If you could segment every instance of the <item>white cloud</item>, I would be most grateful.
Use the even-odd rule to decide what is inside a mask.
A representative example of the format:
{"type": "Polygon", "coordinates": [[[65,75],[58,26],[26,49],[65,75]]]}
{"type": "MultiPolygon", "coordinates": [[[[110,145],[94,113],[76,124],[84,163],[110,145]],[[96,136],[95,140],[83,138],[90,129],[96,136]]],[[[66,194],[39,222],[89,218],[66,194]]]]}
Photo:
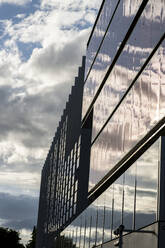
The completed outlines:
{"type": "Polygon", "coordinates": [[[4,49],[0,51],[0,113],[1,117],[0,126],[0,138],[1,136],[0,148],[1,188],[6,192],[17,192],[21,189],[24,194],[27,188],[31,194],[35,193],[39,189],[40,171],[45,159],[48,150],[69,94],[71,86],[74,82],[75,75],[77,77],[78,68],[81,64],[81,57],[85,54],[86,42],[89,32],[89,28],[85,27],[80,30],[77,25],[88,17],[90,11],[85,12],[83,8],[76,11],[68,9],[63,10],[59,8],[55,9],[45,11],[44,9],[36,11],[25,18],[20,18],[19,22],[13,24],[12,20],[0,21],[4,29],[4,34],[8,37],[4,43],[4,49]],[[39,42],[42,47],[34,49],[29,59],[25,63],[21,59],[21,55],[22,51],[19,50],[18,41],[23,43],[25,46],[30,42],[39,42]],[[21,179],[18,181],[19,175],[21,179]]]}
{"type": "Polygon", "coordinates": [[[6,4],[19,5],[24,5],[31,2],[33,0],[0,0],[0,6],[1,4],[5,4],[8,3],[6,4]]]}
{"type": "Polygon", "coordinates": [[[35,190],[33,194],[33,192],[36,188],[36,187],[38,188],[40,181],[40,176],[38,173],[24,172],[0,172],[0,185],[7,183],[9,186],[16,185],[20,187],[21,193],[22,194],[27,194],[27,192],[31,192],[33,196],[35,194],[35,190]]]}
{"type": "Polygon", "coordinates": [[[41,7],[49,7],[62,8],[66,9],[68,8],[77,10],[75,9],[85,8],[83,9],[89,8],[93,8],[98,9],[102,1],[100,0],[99,1],[97,0],[90,1],[86,0],[82,1],[80,0],[74,1],[76,0],[62,0],[64,1],[56,0],[41,0],[41,7]]]}
{"type": "Polygon", "coordinates": [[[16,18],[20,19],[25,18],[26,14],[18,14],[17,13],[16,18]]]}
{"type": "MultiPolygon", "coordinates": [[[[0,185],[1,191],[18,196],[22,194],[34,196],[38,195],[40,183],[41,170],[61,115],[69,95],[71,87],[78,72],[78,68],[81,64],[81,58],[85,53],[86,43],[92,23],[95,19],[96,11],[95,9],[100,1],[50,1],[41,1],[41,8],[27,16],[23,14],[18,14],[16,23],[11,19],[0,22],[3,31],[2,38],[7,37],[3,44],[3,49],[0,50],[0,114],[1,118],[0,123],[0,185]],[[34,47],[30,56],[26,61],[22,61],[22,56],[30,43],[33,43],[34,47]],[[35,47],[36,41],[41,45],[35,47]],[[24,47],[20,49],[18,42],[24,47]]],[[[17,226],[25,243],[29,238],[28,223],[19,223],[14,219],[10,226],[17,226]]],[[[0,3],[25,4],[31,1],[18,1],[14,0],[0,1],[0,3]]]]}
{"type": "Polygon", "coordinates": [[[88,22],[92,21],[92,14],[89,10],[87,13],[83,10],[75,11],[55,9],[51,11],[41,11],[39,10],[25,18],[20,21],[19,23],[15,24],[8,23],[6,28],[6,32],[10,35],[12,39],[21,41],[25,43],[32,42],[40,42],[44,48],[51,44],[55,44],[58,48],[62,44],[67,42],[69,37],[69,39],[74,37],[79,32],[78,23],[82,24],[83,20],[88,22]]]}
{"type": "MultiPolygon", "coordinates": [[[[88,32],[89,31],[82,31],[78,33],[74,31],[74,39],[69,37],[68,38],[68,42],[64,43],[59,48],[56,44],[52,44],[48,46],[44,49],[35,49],[29,61],[21,67],[21,73],[28,70],[29,74],[28,74],[31,78],[35,78],[37,74],[39,85],[37,86],[43,90],[43,86],[45,88],[56,85],[60,83],[65,83],[70,85],[74,83],[74,77],[77,75],[78,67],[74,65],[81,65],[81,57],[85,52],[85,42],[88,32]]],[[[36,83],[35,86],[36,88],[36,83]]]]}

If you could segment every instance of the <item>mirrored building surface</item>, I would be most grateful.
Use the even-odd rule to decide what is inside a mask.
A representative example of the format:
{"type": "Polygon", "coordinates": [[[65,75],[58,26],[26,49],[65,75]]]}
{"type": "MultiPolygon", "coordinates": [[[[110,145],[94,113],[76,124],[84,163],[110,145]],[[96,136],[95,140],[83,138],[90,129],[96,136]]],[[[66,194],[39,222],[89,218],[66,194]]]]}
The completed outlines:
{"type": "Polygon", "coordinates": [[[83,57],[83,63],[60,122],[42,172],[38,224],[37,248],[51,248],[55,247],[66,248],[91,248],[95,247],[104,248],[118,247],[123,248],[151,247],[156,248],[165,248],[165,197],[164,193],[165,187],[165,43],[165,0],[159,0],[104,0],[101,6],[87,44],[86,61],[83,57]]]}

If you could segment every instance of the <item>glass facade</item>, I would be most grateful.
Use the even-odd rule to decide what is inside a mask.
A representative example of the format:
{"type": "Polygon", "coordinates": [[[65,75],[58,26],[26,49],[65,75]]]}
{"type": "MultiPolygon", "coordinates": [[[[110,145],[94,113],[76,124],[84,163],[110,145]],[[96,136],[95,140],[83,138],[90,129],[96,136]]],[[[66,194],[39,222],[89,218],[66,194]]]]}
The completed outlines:
{"type": "MultiPolygon", "coordinates": [[[[141,0],[135,0],[133,5],[132,5],[130,0],[128,3],[128,0],[122,0],[124,1],[120,1],[114,16],[100,48],[100,49],[96,55],[96,57],[94,63],[92,63],[92,68],[91,68],[85,83],[84,88],[83,99],[83,103],[82,116],[84,116],[97,91],[99,87],[102,82],[105,75],[115,56],[133,20],[140,6],[143,1],[141,0]]],[[[92,45],[92,37],[90,41],[92,45]]],[[[87,59],[88,57],[88,49],[87,51],[87,59]]],[[[113,1],[111,2],[115,2],[117,1],[113,1]]]]}
{"type": "Polygon", "coordinates": [[[90,187],[94,186],[109,170],[113,168],[116,163],[119,162],[122,157],[135,146],[138,141],[150,130],[151,130],[156,123],[164,117],[165,106],[164,101],[165,86],[164,81],[165,75],[162,67],[164,56],[163,56],[165,48],[165,41],[160,46],[157,52],[145,68],[120,105],[107,124],[93,144],[91,148],[91,156],[90,179],[90,187]],[[156,73],[160,71],[160,74],[156,73]]]}
{"type": "Polygon", "coordinates": [[[135,196],[136,190],[135,192],[136,182],[136,176],[135,178],[136,172],[136,163],[135,163],[125,172],[124,177],[124,190],[123,197],[124,195],[123,208],[123,222],[124,226],[128,229],[134,229],[134,219],[135,203],[134,205],[135,200],[135,196]]]}
{"type": "MultiPolygon", "coordinates": [[[[137,22],[111,71],[104,83],[105,70],[98,70],[103,76],[99,77],[94,69],[95,79],[99,87],[95,87],[95,83],[86,81],[84,89],[83,103],[91,102],[101,84],[102,88],[94,102],[92,108],[93,116],[92,139],[90,166],[89,190],[96,185],[139,141],[145,135],[164,117],[165,107],[164,101],[165,93],[165,86],[164,82],[165,76],[164,64],[165,54],[164,28],[165,22],[164,5],[163,1],[159,1],[149,0],[139,17],[137,22]]],[[[118,15],[117,9],[123,6],[123,0],[119,4],[114,16],[118,15]]],[[[131,16],[131,21],[137,10],[130,10],[131,16]]],[[[124,25],[124,20],[121,27],[127,28],[131,25],[124,25]]],[[[129,12],[126,8],[124,12],[129,18],[129,12]]],[[[109,44],[110,53],[114,47],[109,44]]],[[[113,20],[109,27],[112,36],[111,24],[113,25],[113,20]]],[[[140,1],[138,1],[137,7],[140,7],[140,1]]],[[[89,104],[87,108],[84,108],[85,114],[89,104]]],[[[108,65],[112,66],[109,60],[108,65]]],[[[102,46],[105,46],[103,41],[102,46]]],[[[125,16],[119,18],[126,18],[125,16]]],[[[119,42],[114,43],[118,44],[119,42]]]]}
{"type": "MultiPolygon", "coordinates": [[[[93,126],[92,141],[94,139],[107,120],[110,115],[114,110],[117,104],[119,103],[126,91],[133,82],[137,80],[137,75],[144,64],[145,63],[162,36],[163,30],[165,24],[160,20],[158,21],[154,19],[157,13],[157,7],[155,4],[153,7],[150,1],[145,8],[135,27],[122,52],[101,91],[93,107],[94,111],[93,122],[93,126]]],[[[155,55],[141,74],[142,79],[145,85],[141,90],[146,90],[147,85],[152,78],[152,85],[154,80],[156,79],[156,83],[160,83],[162,89],[163,86],[163,74],[161,72],[162,63],[164,46],[165,43],[163,43],[155,55]],[[151,76],[148,72],[151,67],[151,76]],[[158,77],[162,77],[162,79],[159,81],[158,77]],[[157,79],[155,77],[158,72],[157,79]]],[[[161,90],[164,92],[165,88],[161,90]]]]}
{"type": "Polygon", "coordinates": [[[150,224],[150,223],[155,221],[157,217],[157,199],[158,195],[157,191],[158,183],[158,166],[155,166],[155,164],[159,165],[160,163],[160,141],[158,141],[146,152],[145,152],[141,159],[137,160],[136,169],[136,202],[135,223],[135,228],[137,229],[141,227],[142,226],[150,224]]]}
{"type": "Polygon", "coordinates": [[[163,159],[160,160],[161,138],[165,124],[165,25],[165,0],[104,0],[89,40],[87,49],[86,64],[84,59],[82,67],[76,80],[54,138],[43,169],[42,176],[40,199],[40,216],[42,227],[40,233],[40,237],[46,233],[44,242],[36,248],[51,248],[46,242],[53,245],[55,240],[55,247],[84,248],[92,248],[115,239],[114,230],[122,224],[128,229],[134,231],[159,221],[160,201],[160,167],[163,159]]]}
{"type": "Polygon", "coordinates": [[[161,138],[159,138],[146,152],[142,154],[140,158],[126,170],[124,174],[122,175],[87,208],[61,233],[61,236],[68,238],[71,232],[73,234],[72,238],[73,242],[71,243],[77,247],[85,248],[89,248],[103,243],[109,241],[114,238],[113,231],[122,223],[127,229],[136,230],[154,222],[157,221],[157,216],[158,210],[157,206],[158,184],[159,176],[158,176],[160,161],[160,146],[161,138]],[[80,230],[77,233],[76,230],[80,230]]]}
{"type": "Polygon", "coordinates": [[[102,40],[105,35],[107,29],[110,24],[117,7],[118,7],[119,0],[118,1],[114,0],[105,0],[103,7],[101,11],[92,35],[91,39],[87,48],[86,59],[85,74],[85,78],[86,78],[92,64],[96,56],[96,54],[101,44],[102,40]]]}

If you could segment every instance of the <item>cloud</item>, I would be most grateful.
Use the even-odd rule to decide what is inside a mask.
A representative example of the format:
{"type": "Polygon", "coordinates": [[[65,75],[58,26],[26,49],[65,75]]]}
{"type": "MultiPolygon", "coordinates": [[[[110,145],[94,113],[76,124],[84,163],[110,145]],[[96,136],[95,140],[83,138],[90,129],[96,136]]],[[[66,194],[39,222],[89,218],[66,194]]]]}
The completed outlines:
{"type": "Polygon", "coordinates": [[[25,18],[26,16],[26,14],[17,14],[15,17],[19,19],[25,18]]]}
{"type": "MultiPolygon", "coordinates": [[[[0,152],[2,162],[0,166],[3,173],[14,172],[23,172],[28,173],[34,171],[40,171],[56,129],[70,92],[71,85],[74,84],[74,77],[77,76],[78,65],[81,65],[81,57],[85,52],[85,41],[89,32],[89,28],[82,30],[60,30],[61,26],[59,26],[56,35],[60,33],[63,38],[51,43],[50,39],[47,45],[45,42],[47,33],[38,32],[38,26],[46,26],[48,15],[38,11],[32,15],[20,21],[18,25],[9,21],[8,24],[4,24],[5,32],[12,38],[5,41],[5,49],[1,52],[1,58],[0,71],[2,72],[0,77],[0,113],[1,115],[0,130],[1,143],[0,141],[1,154],[0,152]],[[21,40],[28,43],[33,32],[43,34],[38,40],[45,45],[39,48],[35,48],[32,53],[30,58],[25,62],[21,62],[21,55],[16,41],[21,40]],[[30,23],[32,34],[25,29],[30,23]],[[25,35],[27,40],[22,37],[21,32],[25,35]]],[[[52,20],[53,12],[49,13],[49,20],[52,20]]]]}
{"type": "MultiPolygon", "coordinates": [[[[41,167],[38,167],[38,171],[36,172],[35,173],[35,169],[30,172],[25,171],[20,172],[19,170],[17,173],[18,167],[16,171],[17,172],[9,171],[5,171],[0,173],[0,187],[3,192],[7,193],[11,193],[15,195],[24,194],[38,197],[38,190],[40,183],[40,171],[41,167]]],[[[22,166],[25,168],[25,165],[22,166]]],[[[13,166],[11,165],[10,165],[11,167],[13,166]]],[[[28,170],[28,168],[25,169],[28,170]]]]}
{"type": "Polygon", "coordinates": [[[97,0],[90,1],[86,0],[82,1],[80,0],[74,1],[76,0],[62,0],[64,1],[56,0],[41,0],[41,7],[43,8],[48,7],[52,7],[66,9],[75,9],[73,10],[86,9],[87,11],[87,8],[92,9],[98,10],[102,1],[100,0],[99,1],[97,0]]]}
{"type": "Polygon", "coordinates": [[[74,44],[81,42],[79,36],[76,40],[67,44],[60,49],[53,47],[55,52],[51,54],[51,46],[37,54],[33,53],[30,60],[27,63],[21,64],[19,56],[10,54],[13,60],[12,64],[9,60],[8,56],[4,53],[2,66],[3,74],[1,74],[0,99],[0,113],[1,117],[0,126],[0,156],[1,160],[0,167],[3,173],[2,177],[1,186],[7,192],[12,191],[25,193],[27,187],[30,193],[34,195],[39,188],[40,171],[46,157],[47,152],[51,143],[61,115],[67,101],[71,86],[74,82],[74,78],[77,74],[77,66],[78,60],[81,61],[78,47],[74,50],[74,44]],[[34,172],[38,173],[38,178],[33,185],[28,178],[31,176],[33,179],[34,172]],[[16,181],[19,177],[19,172],[22,180],[16,181]],[[65,52],[68,53],[64,61],[65,52]],[[15,177],[14,172],[17,172],[17,177],[15,177]],[[20,187],[15,187],[19,182],[20,187]],[[45,63],[40,63],[42,59],[45,63]],[[26,185],[21,187],[21,183],[26,185]],[[74,57],[72,60],[72,53],[74,57]],[[56,59],[52,57],[57,56],[56,59]],[[12,189],[12,183],[14,186],[12,189]]]}
{"type": "MultiPolygon", "coordinates": [[[[37,204],[37,199],[40,183],[41,170],[64,108],[70,91],[78,72],[78,68],[81,64],[81,58],[85,53],[86,43],[91,27],[96,15],[96,9],[99,1],[53,1],[41,1],[41,6],[37,8],[30,14],[17,12],[12,19],[0,21],[1,28],[0,73],[0,114],[1,118],[0,123],[0,186],[1,190],[0,197],[0,221],[2,225],[20,230],[22,236],[26,241],[29,236],[30,230],[36,222],[37,204]]],[[[0,5],[6,3],[21,5],[31,3],[27,0],[21,1],[12,0],[0,1],[0,5]]]]}
{"type": "Polygon", "coordinates": [[[0,208],[0,225],[4,227],[10,228],[19,231],[21,239],[21,243],[22,243],[26,244],[29,239],[30,241],[30,238],[34,224],[35,226],[37,222],[38,199],[38,197],[34,197],[25,195],[13,195],[5,193],[0,192],[0,203],[1,201],[0,208]]]}
{"type": "Polygon", "coordinates": [[[78,67],[75,65],[81,65],[81,59],[83,54],[85,54],[85,41],[88,34],[88,30],[74,33],[74,40],[72,37],[71,41],[68,37],[68,42],[64,43],[59,48],[56,44],[52,44],[43,49],[36,49],[34,50],[30,59],[27,64],[22,66],[22,70],[28,70],[31,77],[37,75],[40,82],[41,87],[41,82],[45,82],[45,86],[48,85],[54,85],[60,83],[69,83],[69,86],[74,83],[74,77],[77,76],[78,67]]]}
{"type": "Polygon", "coordinates": [[[3,4],[20,5],[24,5],[31,2],[33,0],[0,0],[0,5],[3,4]]]}
{"type": "Polygon", "coordinates": [[[0,219],[4,221],[4,226],[11,228],[17,229],[24,229],[22,228],[31,229],[36,224],[37,218],[38,198],[25,195],[21,195],[17,196],[5,193],[0,192],[0,203],[1,201],[0,208],[0,219]]]}
{"type": "Polygon", "coordinates": [[[88,30],[73,33],[75,35],[60,46],[52,44],[44,48],[35,48],[28,62],[22,63],[21,61],[19,51],[14,37],[10,42],[6,41],[6,50],[1,51],[1,59],[2,57],[0,68],[1,73],[0,88],[0,112],[1,116],[0,129],[1,130],[0,134],[1,140],[0,144],[1,150],[1,156],[5,157],[4,163],[7,169],[12,165],[12,170],[18,168],[22,162],[22,167],[26,170],[25,165],[28,164],[35,164],[34,159],[43,159],[43,163],[50,143],[52,139],[69,94],[71,86],[74,82],[74,77],[77,75],[78,67],[81,63],[81,57],[85,49],[85,43],[84,41],[88,34],[88,30]]]}

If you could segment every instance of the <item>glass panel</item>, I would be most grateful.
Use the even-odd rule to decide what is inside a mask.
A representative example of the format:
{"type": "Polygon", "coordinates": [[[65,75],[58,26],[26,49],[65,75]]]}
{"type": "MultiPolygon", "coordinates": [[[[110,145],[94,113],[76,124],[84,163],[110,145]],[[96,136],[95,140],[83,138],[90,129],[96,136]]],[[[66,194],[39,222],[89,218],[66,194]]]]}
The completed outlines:
{"type": "Polygon", "coordinates": [[[135,179],[136,167],[136,163],[135,163],[125,172],[124,179],[124,201],[123,218],[123,225],[124,225],[126,229],[128,229],[132,230],[133,226],[134,213],[134,209],[135,193],[135,179]]]}
{"type": "Polygon", "coordinates": [[[97,51],[102,40],[108,25],[111,19],[118,1],[114,0],[105,0],[104,5],[101,12],[94,30],[87,49],[86,58],[85,75],[85,79],[86,77],[86,76],[96,55],[97,51]]]}
{"type": "Polygon", "coordinates": [[[165,75],[164,70],[162,65],[165,48],[165,40],[163,42],[140,76],[127,95],[108,123],[91,148],[90,182],[89,183],[90,187],[94,185],[108,172],[112,169],[117,162],[119,162],[122,157],[133,148],[142,137],[150,130],[151,130],[156,123],[164,117],[165,109],[159,109],[165,107],[165,105],[163,102],[165,89],[165,85],[164,81],[165,75]]]}
{"type": "Polygon", "coordinates": [[[82,233],[81,235],[82,231],[82,215],[80,215],[80,220],[79,233],[79,240],[78,247],[80,248],[81,247],[82,237],[82,233]]]}
{"type": "Polygon", "coordinates": [[[97,208],[96,203],[92,203],[90,207],[91,217],[91,231],[90,235],[91,239],[90,240],[90,247],[93,247],[95,245],[96,237],[96,228],[97,212],[97,208]]]}
{"type": "Polygon", "coordinates": [[[86,226],[85,234],[84,239],[85,237],[84,242],[84,248],[88,248],[89,246],[90,231],[91,223],[91,217],[90,212],[88,207],[85,211],[85,215],[86,223],[85,222],[86,226]]]}
{"type": "Polygon", "coordinates": [[[134,0],[134,4],[133,5],[131,1],[129,2],[126,0],[124,0],[119,3],[117,10],[110,26],[106,35],[103,43],[95,61],[93,65],[84,87],[83,106],[82,112],[82,116],[84,116],[89,106],[99,87],[109,67],[115,56],[115,55],[119,48],[121,43],[123,40],[126,34],[128,29],[132,22],[142,2],[142,0],[134,0]]]}
{"type": "Polygon", "coordinates": [[[160,150],[159,152],[160,139],[158,139],[149,149],[149,151],[146,151],[137,162],[137,178],[136,199],[136,203],[135,228],[137,229],[153,222],[156,221],[157,217],[157,199],[158,177],[158,166],[160,159],[160,150]]]}
{"type": "Polygon", "coordinates": [[[81,233],[80,246],[78,247],[83,248],[84,248],[84,242],[85,228],[86,228],[85,225],[85,212],[83,212],[83,214],[81,216],[81,233]]]}
{"type": "Polygon", "coordinates": [[[109,188],[104,192],[105,196],[105,205],[104,203],[105,210],[104,208],[105,214],[104,229],[104,233],[103,242],[107,242],[107,241],[111,240],[112,228],[112,206],[113,192],[113,188],[112,186],[109,188]]]}
{"type": "Polygon", "coordinates": [[[113,221],[113,225],[112,238],[114,238],[114,236],[113,231],[117,228],[122,224],[122,208],[123,192],[123,175],[121,176],[115,181],[114,186],[114,204],[113,221]]]}
{"type": "Polygon", "coordinates": [[[97,201],[98,215],[97,233],[97,236],[96,245],[98,245],[102,243],[103,233],[104,216],[105,213],[104,212],[104,194],[102,194],[98,199],[97,201]]]}
{"type": "Polygon", "coordinates": [[[64,230],[65,236],[68,237],[68,244],[72,246],[75,243],[77,248],[90,248],[94,246],[97,246],[110,240],[115,237],[113,231],[123,223],[126,229],[134,229],[134,218],[135,216],[135,228],[137,229],[152,223],[157,220],[157,209],[158,171],[160,160],[160,142],[161,138],[159,138],[137,161],[106,190],[78,217],[64,230]],[[136,210],[135,215],[134,214],[134,210],[136,210]],[[136,206],[135,203],[135,198],[136,200],[136,206]]]}
{"type": "MultiPolygon", "coordinates": [[[[121,54],[114,67],[103,88],[94,105],[93,120],[93,126],[92,139],[93,141],[99,131],[110,115],[128,88],[139,71],[146,60],[149,56],[151,52],[158,42],[164,31],[163,26],[164,28],[165,23],[160,18],[159,20],[155,19],[155,18],[159,10],[159,14],[160,16],[162,8],[159,5],[159,9],[157,9],[157,3],[156,5],[153,0],[149,1],[140,18],[134,29],[121,54]]],[[[142,89],[145,90],[145,84],[142,89]]],[[[163,5],[163,2],[160,4],[163,5]]]]}
{"type": "Polygon", "coordinates": [[[76,230],[76,247],[79,247],[80,243],[80,239],[81,229],[81,214],[79,217],[75,219],[74,223],[76,230]]]}

